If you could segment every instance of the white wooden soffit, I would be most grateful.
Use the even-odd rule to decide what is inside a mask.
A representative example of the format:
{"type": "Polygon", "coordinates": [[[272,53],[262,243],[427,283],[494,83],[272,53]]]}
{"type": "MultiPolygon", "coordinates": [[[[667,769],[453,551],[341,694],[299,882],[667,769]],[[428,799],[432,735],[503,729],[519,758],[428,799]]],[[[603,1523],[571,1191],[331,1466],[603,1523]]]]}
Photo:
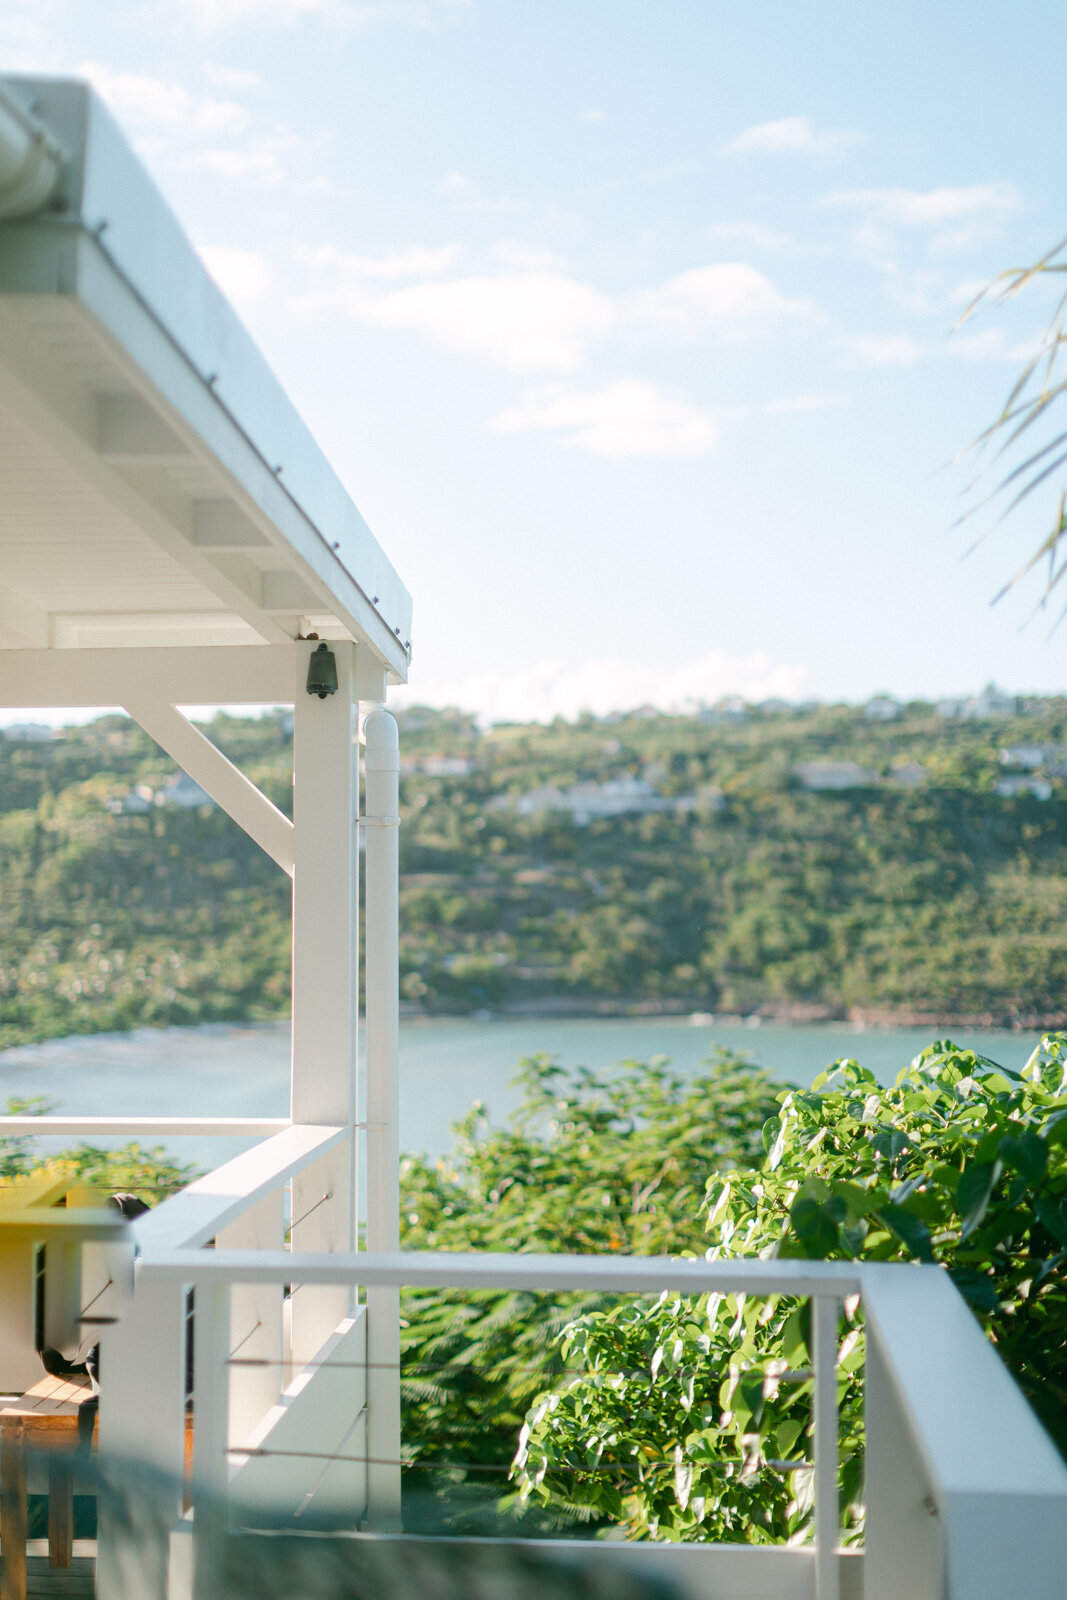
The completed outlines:
{"type": "MultiPolygon", "coordinates": [[[[210,643],[211,613],[223,612],[268,642],[316,631],[326,637],[349,637],[373,650],[397,682],[407,677],[411,600],[364,520],[101,102],[85,84],[54,79],[2,78],[1,84],[67,152],[50,209],[5,225],[0,247],[0,411],[5,407],[205,590],[205,633],[187,629],[185,643],[210,643]],[[238,531],[220,535],[219,522],[228,516],[238,531]]],[[[131,638],[124,637],[119,602],[111,635],[105,619],[51,618],[56,636],[46,641],[31,613],[29,641],[64,645],[141,643],[138,618],[131,638]]],[[[5,632],[17,646],[26,643],[26,625],[5,632]]],[[[30,592],[27,599],[50,610],[40,594],[30,592]]]]}

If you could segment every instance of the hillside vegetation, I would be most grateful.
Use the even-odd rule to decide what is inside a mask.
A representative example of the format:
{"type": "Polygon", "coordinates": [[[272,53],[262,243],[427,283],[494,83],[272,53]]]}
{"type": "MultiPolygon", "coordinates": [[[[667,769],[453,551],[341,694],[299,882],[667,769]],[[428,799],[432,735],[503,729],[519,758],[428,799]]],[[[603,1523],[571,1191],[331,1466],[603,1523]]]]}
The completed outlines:
{"type": "MultiPolygon", "coordinates": [[[[437,1012],[486,1008],[691,1009],[788,1017],[948,1018],[1053,1026],[1067,1013],[1067,784],[1057,774],[1057,746],[1067,743],[1067,700],[1051,698],[997,719],[950,719],[919,703],[882,722],[848,706],[754,710],[733,720],[635,713],[623,718],[479,729],[458,712],[402,713],[402,991],[407,1005],[437,1012]],[[1001,749],[1044,745],[1047,798],[996,792],[1005,775],[1001,749]],[[794,770],[810,762],[855,763],[851,788],[813,793],[794,770]],[[608,793],[637,795],[643,810],[589,816],[608,793]]],[[[137,802],[135,784],[157,797],[174,768],[145,734],[122,718],[108,716],[53,740],[0,738],[0,1046],[78,1031],[283,1015],[288,1005],[289,883],[216,807],[137,802]]],[[[291,805],[290,743],[282,713],[253,721],[219,716],[207,731],[284,810],[291,805]]]]}

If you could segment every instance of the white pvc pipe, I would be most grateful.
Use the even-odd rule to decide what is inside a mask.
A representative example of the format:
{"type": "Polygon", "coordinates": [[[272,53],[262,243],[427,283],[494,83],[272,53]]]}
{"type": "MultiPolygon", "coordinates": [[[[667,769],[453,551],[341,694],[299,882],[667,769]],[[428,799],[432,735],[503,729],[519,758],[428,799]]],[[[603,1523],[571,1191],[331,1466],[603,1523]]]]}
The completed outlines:
{"type": "MultiPolygon", "coordinates": [[[[397,723],[387,711],[375,708],[365,718],[365,989],[367,1202],[366,1247],[376,1254],[399,1250],[399,1091],[398,1087],[399,1015],[399,918],[398,901],[399,759],[397,723]]],[[[399,1292],[395,1286],[368,1288],[368,1361],[376,1375],[368,1393],[367,1453],[371,1463],[400,1463],[399,1292]]],[[[401,1486],[399,1466],[372,1464],[368,1469],[368,1525],[383,1532],[400,1528],[401,1486]]]]}
{"type": "Polygon", "coordinates": [[[0,218],[24,217],[44,206],[54,192],[62,159],[62,151],[41,125],[0,86],[0,218]]]}

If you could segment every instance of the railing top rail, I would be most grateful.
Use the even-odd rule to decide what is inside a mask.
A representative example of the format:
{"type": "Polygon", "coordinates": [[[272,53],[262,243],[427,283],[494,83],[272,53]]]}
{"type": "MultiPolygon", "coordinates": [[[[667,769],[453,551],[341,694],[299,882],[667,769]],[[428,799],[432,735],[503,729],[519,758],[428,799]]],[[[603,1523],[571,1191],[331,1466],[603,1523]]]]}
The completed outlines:
{"type": "Polygon", "coordinates": [[[1000,1494],[1008,1483],[1014,1493],[1062,1500],[1063,1535],[1067,1538],[1067,1468],[947,1273],[934,1266],[910,1267],[888,1264],[863,1268],[863,1292],[868,1337],[875,1341],[932,1482],[944,1494],[1000,1494]]]}
{"type": "Polygon", "coordinates": [[[194,1261],[203,1253],[196,1250],[262,1197],[346,1138],[350,1130],[344,1127],[302,1124],[291,1125],[198,1179],[132,1224],[133,1233],[145,1259],[165,1256],[169,1252],[187,1250],[194,1261]]]}
{"type": "Polygon", "coordinates": [[[139,1135],[177,1136],[182,1135],[209,1135],[267,1137],[291,1126],[290,1118],[242,1117],[106,1116],[20,1115],[0,1115],[0,1137],[43,1136],[82,1136],[116,1135],[131,1137],[139,1135]]]}
{"type": "Polygon", "coordinates": [[[586,1291],[630,1293],[671,1292],[694,1296],[706,1292],[838,1296],[859,1292],[862,1271],[851,1263],[752,1259],[729,1261],[627,1256],[424,1252],[311,1254],[306,1252],[218,1250],[208,1253],[186,1248],[162,1248],[153,1240],[144,1250],[139,1271],[146,1277],[162,1281],[290,1282],[313,1283],[355,1282],[370,1287],[506,1288],[533,1291],[586,1291]]]}

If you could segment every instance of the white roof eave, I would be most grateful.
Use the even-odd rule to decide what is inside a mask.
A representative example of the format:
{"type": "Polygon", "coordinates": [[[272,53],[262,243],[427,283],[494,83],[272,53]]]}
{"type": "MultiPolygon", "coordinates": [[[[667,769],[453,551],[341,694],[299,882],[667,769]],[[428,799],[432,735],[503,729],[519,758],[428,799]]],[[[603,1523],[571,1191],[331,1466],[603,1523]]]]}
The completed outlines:
{"type": "MultiPolygon", "coordinates": [[[[167,206],[99,100],[83,84],[66,80],[0,79],[0,88],[17,95],[68,153],[52,209],[28,219],[0,222],[0,304],[13,309],[51,299],[92,326],[116,367],[117,387],[131,395],[191,459],[209,466],[214,483],[271,545],[275,588],[286,575],[308,603],[298,610],[334,618],[339,629],[373,650],[395,681],[405,681],[410,650],[411,601],[392,566],[238,318],[196,255],[167,206]]],[[[35,365],[26,349],[18,373],[16,327],[10,318],[12,380],[32,385],[35,365]]],[[[179,529],[170,549],[202,578],[205,561],[179,529]]],[[[100,423],[89,420],[81,430],[86,445],[95,446],[100,423]]],[[[220,561],[219,594],[233,595],[220,561]]],[[[265,622],[262,637],[279,637],[265,622]]],[[[117,402],[106,395],[91,397],[102,404],[117,402]]]]}

